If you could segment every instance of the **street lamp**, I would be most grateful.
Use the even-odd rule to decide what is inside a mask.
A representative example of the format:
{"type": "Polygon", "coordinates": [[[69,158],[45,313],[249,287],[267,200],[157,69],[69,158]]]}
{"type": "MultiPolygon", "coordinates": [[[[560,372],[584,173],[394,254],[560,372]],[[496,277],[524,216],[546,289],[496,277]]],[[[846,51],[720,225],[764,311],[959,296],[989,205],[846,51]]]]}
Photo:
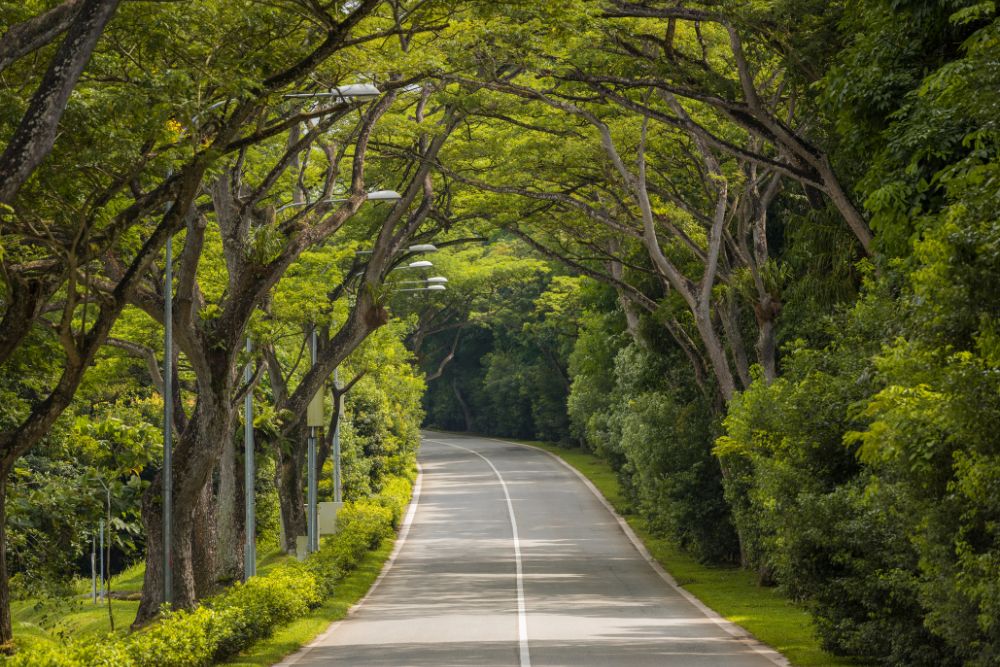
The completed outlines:
{"type": "MultiPolygon", "coordinates": [[[[172,393],[173,372],[172,361],[173,344],[172,327],[173,294],[172,277],[172,235],[168,235],[165,248],[164,305],[164,378],[163,467],[161,472],[163,488],[162,530],[164,603],[172,603],[172,561],[171,556],[172,534],[172,393]]],[[[255,513],[252,482],[255,478],[253,455],[252,416],[252,395],[248,395],[245,405],[248,437],[245,433],[246,462],[245,466],[246,530],[248,535],[245,546],[249,551],[249,556],[245,556],[245,579],[256,572],[255,534],[255,513]]],[[[350,84],[333,88],[327,93],[301,93],[285,94],[284,98],[334,98],[344,101],[351,99],[366,101],[379,96],[382,92],[372,84],[350,84]]],[[[401,198],[397,193],[394,198],[390,196],[391,190],[373,192],[376,201],[387,201],[401,198]]],[[[220,107],[232,100],[224,100],[211,105],[204,111],[194,116],[195,123],[202,114],[220,107]]],[[[165,213],[169,215],[172,205],[169,201],[165,213]]],[[[251,342],[247,339],[247,349],[249,353],[251,342]]]]}
{"type": "Polygon", "coordinates": [[[412,262],[404,266],[397,267],[392,271],[408,269],[427,268],[433,267],[433,263],[427,260],[421,260],[412,262]]]}
{"type": "MultiPolygon", "coordinates": [[[[405,251],[412,254],[437,252],[437,247],[431,244],[418,244],[409,246],[405,251]]],[[[361,255],[372,254],[374,250],[367,249],[363,250],[356,250],[354,254],[361,255]]]]}
{"type": "Polygon", "coordinates": [[[375,85],[362,83],[360,84],[348,84],[343,86],[331,88],[328,92],[298,93],[286,94],[282,96],[285,98],[332,98],[343,101],[350,99],[361,100],[370,100],[381,95],[381,91],[375,85]]]}
{"type": "MultiPolygon", "coordinates": [[[[398,201],[403,197],[397,192],[392,190],[379,190],[366,193],[366,201],[398,201]]],[[[330,198],[314,202],[292,202],[278,207],[274,212],[280,212],[286,209],[294,207],[320,204],[325,203],[335,203],[349,201],[345,198],[330,198]]]]}
{"type": "Polygon", "coordinates": [[[425,287],[417,288],[408,288],[397,290],[397,292],[418,292],[441,291],[445,291],[447,288],[443,285],[430,285],[425,287]]]}

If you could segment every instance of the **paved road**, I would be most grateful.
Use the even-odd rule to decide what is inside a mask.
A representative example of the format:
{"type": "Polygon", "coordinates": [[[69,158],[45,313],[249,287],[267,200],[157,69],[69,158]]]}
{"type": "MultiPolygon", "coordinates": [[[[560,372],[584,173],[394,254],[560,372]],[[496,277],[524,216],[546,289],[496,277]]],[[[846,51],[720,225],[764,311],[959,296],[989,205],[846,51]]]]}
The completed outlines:
{"type": "Polygon", "coordinates": [[[416,667],[677,665],[749,667],[773,667],[780,657],[748,639],[733,636],[667,583],[633,546],[615,518],[574,473],[544,452],[494,440],[426,432],[421,453],[422,487],[409,530],[391,569],[359,609],[286,663],[302,667],[323,665],[416,667]]]}

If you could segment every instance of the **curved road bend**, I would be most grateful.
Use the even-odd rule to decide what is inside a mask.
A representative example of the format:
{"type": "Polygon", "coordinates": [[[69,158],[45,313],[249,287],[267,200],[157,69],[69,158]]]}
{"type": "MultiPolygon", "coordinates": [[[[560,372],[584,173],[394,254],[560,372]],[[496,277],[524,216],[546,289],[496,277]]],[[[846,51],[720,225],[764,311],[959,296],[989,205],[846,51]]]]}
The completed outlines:
{"type": "Polygon", "coordinates": [[[392,567],[355,614],[333,626],[313,644],[281,664],[311,667],[319,665],[421,667],[683,665],[700,666],[769,667],[786,663],[779,655],[742,635],[735,636],[709,617],[661,578],[630,542],[615,519],[575,473],[544,452],[494,440],[426,432],[421,451],[422,487],[410,529],[392,567]]]}

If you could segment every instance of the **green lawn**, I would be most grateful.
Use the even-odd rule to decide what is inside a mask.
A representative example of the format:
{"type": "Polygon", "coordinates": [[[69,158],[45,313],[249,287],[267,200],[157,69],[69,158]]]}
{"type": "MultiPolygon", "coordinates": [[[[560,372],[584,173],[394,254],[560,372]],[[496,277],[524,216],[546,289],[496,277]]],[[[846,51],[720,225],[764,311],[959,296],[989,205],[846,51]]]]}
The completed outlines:
{"type": "Polygon", "coordinates": [[[542,442],[527,443],[555,454],[584,474],[626,520],[654,557],[681,585],[722,616],[746,629],[761,641],[777,649],[797,667],[826,667],[855,666],[861,663],[830,655],[821,649],[813,631],[813,624],[808,614],[785,598],[776,589],[757,586],[752,574],[739,568],[710,567],[701,564],[680,550],[668,540],[651,535],[646,529],[644,520],[630,511],[620,492],[616,474],[606,462],[595,456],[577,449],[569,449],[542,442]]]}
{"type": "MultiPolygon", "coordinates": [[[[60,644],[66,640],[89,636],[102,637],[112,631],[107,601],[94,605],[90,599],[91,581],[79,579],[74,586],[76,597],[20,600],[12,601],[11,608],[14,639],[18,649],[26,649],[39,644],[60,644]]],[[[111,589],[115,595],[111,602],[115,633],[125,634],[134,619],[138,608],[138,594],[141,589],[144,569],[141,563],[129,568],[112,578],[111,589]],[[129,599],[118,599],[118,594],[123,594],[129,599]]]]}

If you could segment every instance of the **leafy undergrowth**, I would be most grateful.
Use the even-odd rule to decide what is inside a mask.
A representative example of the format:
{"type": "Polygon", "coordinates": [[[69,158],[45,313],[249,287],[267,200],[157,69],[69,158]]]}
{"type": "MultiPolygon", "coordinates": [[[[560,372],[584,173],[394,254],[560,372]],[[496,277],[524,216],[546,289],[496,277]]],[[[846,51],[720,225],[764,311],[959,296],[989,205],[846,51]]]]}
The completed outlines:
{"type": "Polygon", "coordinates": [[[675,579],[682,586],[719,614],[744,628],[761,641],[776,649],[798,667],[837,667],[861,664],[826,653],[821,649],[811,619],[806,611],[796,606],[775,589],[758,586],[750,572],[737,568],[705,566],[686,554],[668,540],[650,534],[643,519],[632,512],[620,491],[616,474],[604,460],[578,449],[570,449],[543,442],[525,442],[555,454],[585,475],[633,529],[653,556],[675,579]]]}
{"type": "MultiPolygon", "coordinates": [[[[405,478],[394,478],[373,498],[347,503],[338,516],[339,532],[323,540],[320,550],[301,563],[288,558],[274,558],[263,564],[262,573],[209,599],[192,611],[165,612],[161,620],[136,633],[96,634],[92,629],[89,635],[72,632],[57,636],[70,641],[36,642],[3,663],[10,666],[77,667],[112,665],[123,667],[182,667],[207,665],[235,656],[261,640],[273,639],[260,647],[262,659],[279,658],[312,637],[304,629],[292,630],[281,643],[273,640],[275,631],[299,619],[328,623],[346,600],[361,597],[357,590],[367,578],[373,550],[376,556],[385,550],[402,517],[410,496],[411,482],[405,478]],[[328,608],[332,616],[316,617],[328,608]]],[[[123,629],[135,614],[134,601],[130,616],[121,619],[123,629]]],[[[253,661],[257,648],[246,657],[254,664],[270,664],[253,661]]],[[[90,609],[86,617],[97,623],[90,609]]],[[[125,611],[125,602],[114,601],[125,611]]],[[[130,584],[125,576],[123,590],[130,584]]]]}
{"type": "Polygon", "coordinates": [[[365,595],[375,581],[394,545],[395,539],[387,539],[376,549],[366,554],[359,565],[339,583],[333,596],[324,601],[322,605],[278,630],[273,636],[258,642],[242,653],[229,659],[225,664],[238,667],[265,666],[274,664],[313,640],[333,622],[345,617],[349,609],[365,595]]]}

